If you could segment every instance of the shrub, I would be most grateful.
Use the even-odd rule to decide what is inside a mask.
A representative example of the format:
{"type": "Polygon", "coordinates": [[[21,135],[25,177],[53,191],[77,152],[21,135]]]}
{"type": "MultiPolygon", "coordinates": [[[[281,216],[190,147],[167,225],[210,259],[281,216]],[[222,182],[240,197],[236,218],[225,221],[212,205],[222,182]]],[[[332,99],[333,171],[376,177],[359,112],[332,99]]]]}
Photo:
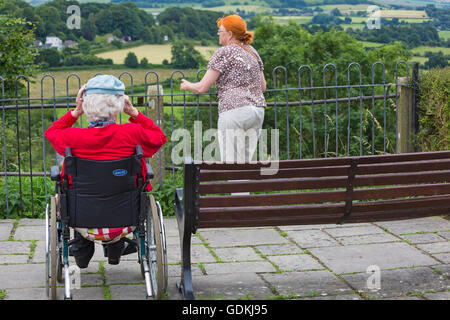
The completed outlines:
{"type": "MultiPolygon", "coordinates": [[[[33,201],[31,195],[31,179],[28,177],[21,177],[20,182],[18,177],[8,177],[7,181],[8,201],[8,209],[7,211],[6,198],[6,186],[5,179],[3,176],[0,180],[0,219],[7,218],[26,218],[44,218],[46,206],[45,183],[44,177],[33,177],[33,201]],[[22,204],[20,198],[20,191],[22,194],[22,204]]],[[[54,184],[48,176],[47,181],[47,190],[48,196],[54,194],[54,184]]]]}
{"type": "Polygon", "coordinates": [[[424,151],[450,150],[450,97],[450,67],[444,68],[433,69],[426,72],[422,72],[420,77],[419,90],[419,104],[418,108],[419,128],[417,139],[418,146],[424,151]]]}
{"type": "Polygon", "coordinates": [[[184,177],[182,169],[175,172],[175,183],[173,183],[172,173],[166,174],[165,180],[160,188],[160,184],[153,184],[153,188],[152,193],[156,201],[159,201],[164,216],[175,216],[174,204],[175,196],[175,192],[177,188],[183,188],[183,181],[184,177]]]}
{"type": "Polygon", "coordinates": [[[137,68],[139,64],[138,61],[137,57],[133,52],[129,52],[126,57],[124,63],[127,67],[132,68],[137,68]]]}

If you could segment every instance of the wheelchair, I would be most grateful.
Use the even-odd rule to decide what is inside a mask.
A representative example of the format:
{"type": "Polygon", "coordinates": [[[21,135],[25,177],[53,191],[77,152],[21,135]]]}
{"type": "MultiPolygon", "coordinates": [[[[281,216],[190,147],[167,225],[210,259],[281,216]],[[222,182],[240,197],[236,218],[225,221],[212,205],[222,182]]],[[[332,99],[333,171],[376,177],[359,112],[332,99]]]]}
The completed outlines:
{"type": "Polygon", "coordinates": [[[132,239],[123,236],[124,241],[136,246],[137,258],[146,287],[146,298],[152,297],[157,300],[161,299],[167,291],[168,273],[166,240],[164,223],[160,205],[151,194],[145,192],[145,188],[153,177],[152,167],[147,163],[147,176],[142,178],[141,169],[141,159],[143,155],[141,146],[136,146],[134,155],[125,159],[102,161],[96,161],[73,156],[69,147],[65,148],[64,176],[61,181],[58,165],[51,168],[51,179],[55,182],[55,196],[51,197],[46,209],[46,273],[45,278],[47,298],[54,300],[57,298],[57,282],[64,285],[64,300],[72,300],[71,287],[72,283],[70,275],[71,269],[69,265],[69,247],[79,239],[71,239],[70,228],[111,228],[133,226],[132,239]],[[69,188],[69,179],[73,187],[69,188]]]}

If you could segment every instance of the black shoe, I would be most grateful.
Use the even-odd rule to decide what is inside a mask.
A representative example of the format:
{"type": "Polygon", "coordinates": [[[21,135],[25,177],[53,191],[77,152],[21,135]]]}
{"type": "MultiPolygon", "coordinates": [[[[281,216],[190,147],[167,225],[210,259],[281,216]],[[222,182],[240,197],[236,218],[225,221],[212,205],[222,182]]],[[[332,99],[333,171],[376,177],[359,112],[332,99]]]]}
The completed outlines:
{"type": "Polygon", "coordinates": [[[94,255],[95,249],[94,245],[91,246],[83,250],[79,251],[72,250],[74,258],[76,263],[79,268],[87,268],[90,261],[93,255],[94,255]]]}
{"type": "MultiPolygon", "coordinates": [[[[75,260],[76,263],[79,268],[87,268],[88,265],[91,259],[94,254],[95,250],[94,242],[88,240],[84,238],[81,238],[69,248],[69,252],[71,251],[72,255],[74,256],[75,260]]],[[[76,235],[75,237],[80,236],[78,237],[83,237],[80,235],[76,235]]]]}
{"type": "Polygon", "coordinates": [[[124,243],[123,239],[111,244],[108,244],[107,247],[108,263],[112,265],[116,265],[119,264],[121,255],[124,250],[124,243]]]}
{"type": "Polygon", "coordinates": [[[124,249],[122,255],[126,255],[137,252],[137,247],[136,243],[125,242],[124,245],[124,249]]]}

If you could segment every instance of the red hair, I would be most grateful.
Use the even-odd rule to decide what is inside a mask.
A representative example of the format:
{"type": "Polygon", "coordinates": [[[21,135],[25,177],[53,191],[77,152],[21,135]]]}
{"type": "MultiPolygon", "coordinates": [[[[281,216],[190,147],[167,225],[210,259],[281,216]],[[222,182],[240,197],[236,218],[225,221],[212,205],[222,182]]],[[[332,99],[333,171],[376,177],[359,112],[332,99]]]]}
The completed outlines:
{"type": "Polygon", "coordinates": [[[248,45],[253,41],[253,32],[247,32],[247,26],[244,20],[240,16],[233,14],[235,15],[229,15],[225,17],[221,18],[217,20],[217,26],[219,29],[222,24],[227,31],[232,31],[233,35],[240,41],[248,45]]]}

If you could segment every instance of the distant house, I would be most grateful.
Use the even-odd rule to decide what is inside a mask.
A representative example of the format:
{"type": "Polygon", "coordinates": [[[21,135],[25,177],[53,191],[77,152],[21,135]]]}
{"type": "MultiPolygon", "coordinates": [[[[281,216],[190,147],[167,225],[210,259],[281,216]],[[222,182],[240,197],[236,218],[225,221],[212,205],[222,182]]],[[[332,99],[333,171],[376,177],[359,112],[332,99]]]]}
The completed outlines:
{"type": "Polygon", "coordinates": [[[48,48],[56,48],[59,50],[61,50],[63,46],[62,44],[62,40],[58,37],[46,37],[45,46],[48,48]]]}
{"type": "Polygon", "coordinates": [[[109,43],[110,43],[115,40],[120,40],[115,36],[111,36],[107,37],[106,41],[109,43]]]}
{"type": "Polygon", "coordinates": [[[110,43],[113,41],[119,41],[123,43],[125,43],[131,41],[131,36],[125,36],[121,38],[121,39],[115,36],[110,36],[106,38],[106,40],[109,44],[110,43]]]}
{"type": "Polygon", "coordinates": [[[42,41],[36,40],[34,41],[33,42],[33,43],[36,48],[41,48],[43,45],[42,41]]]}
{"type": "Polygon", "coordinates": [[[78,43],[74,41],[70,40],[68,40],[63,43],[63,47],[67,47],[72,48],[77,45],[78,45],[78,43]]]}

